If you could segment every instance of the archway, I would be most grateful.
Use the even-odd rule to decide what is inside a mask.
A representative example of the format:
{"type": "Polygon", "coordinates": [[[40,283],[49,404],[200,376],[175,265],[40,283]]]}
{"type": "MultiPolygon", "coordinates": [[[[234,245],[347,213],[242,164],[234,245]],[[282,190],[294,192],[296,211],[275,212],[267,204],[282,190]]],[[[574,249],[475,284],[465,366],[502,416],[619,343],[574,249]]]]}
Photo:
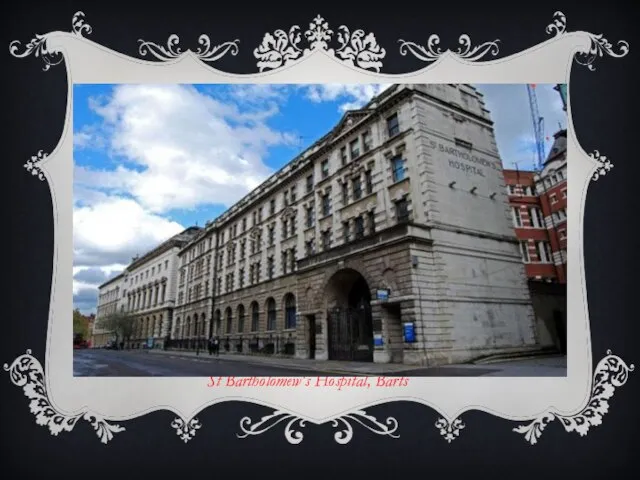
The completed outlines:
{"type": "Polygon", "coordinates": [[[325,288],[325,296],[327,303],[328,356],[330,360],[362,361],[373,362],[373,327],[371,309],[371,291],[366,279],[358,271],[351,269],[343,269],[332,275],[325,288]]]}

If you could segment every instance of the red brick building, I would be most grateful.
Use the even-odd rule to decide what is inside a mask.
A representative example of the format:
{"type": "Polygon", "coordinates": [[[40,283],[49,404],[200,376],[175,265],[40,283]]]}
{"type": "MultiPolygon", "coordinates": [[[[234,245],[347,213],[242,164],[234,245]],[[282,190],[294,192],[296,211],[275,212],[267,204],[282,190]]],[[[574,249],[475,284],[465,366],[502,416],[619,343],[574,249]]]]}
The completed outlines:
{"type": "Polygon", "coordinates": [[[529,282],[529,286],[534,309],[538,322],[539,342],[544,345],[553,345],[561,352],[566,353],[566,322],[567,240],[567,129],[558,131],[554,136],[554,144],[540,172],[513,170],[504,170],[504,174],[516,236],[520,241],[520,250],[529,282]]]}
{"type": "Polygon", "coordinates": [[[516,236],[520,239],[520,250],[529,280],[566,284],[566,258],[567,232],[566,221],[567,217],[566,204],[567,197],[566,168],[566,129],[555,133],[553,147],[541,171],[537,172],[514,170],[504,170],[505,182],[507,187],[516,236]]]}

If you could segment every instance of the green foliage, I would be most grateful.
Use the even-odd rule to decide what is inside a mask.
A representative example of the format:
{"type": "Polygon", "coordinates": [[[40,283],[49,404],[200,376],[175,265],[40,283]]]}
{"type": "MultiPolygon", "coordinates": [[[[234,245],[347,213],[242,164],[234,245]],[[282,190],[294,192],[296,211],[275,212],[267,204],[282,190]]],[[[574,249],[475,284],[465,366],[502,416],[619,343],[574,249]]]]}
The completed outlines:
{"type": "Polygon", "coordinates": [[[87,319],[82,315],[78,309],[73,311],[73,330],[74,336],[78,335],[85,340],[89,338],[89,327],[87,319]]]}
{"type": "Polygon", "coordinates": [[[134,320],[132,316],[124,312],[119,312],[108,315],[97,320],[96,327],[103,330],[111,332],[116,335],[116,341],[129,339],[133,333],[134,329],[134,320]]]}

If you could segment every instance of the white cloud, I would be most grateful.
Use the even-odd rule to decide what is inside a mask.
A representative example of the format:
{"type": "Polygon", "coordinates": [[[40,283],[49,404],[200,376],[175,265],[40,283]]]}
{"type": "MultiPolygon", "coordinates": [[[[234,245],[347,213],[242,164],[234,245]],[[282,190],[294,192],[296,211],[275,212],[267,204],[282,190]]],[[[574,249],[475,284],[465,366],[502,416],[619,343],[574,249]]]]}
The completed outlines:
{"type": "Polygon", "coordinates": [[[116,264],[122,265],[130,263],[132,256],[144,253],[184,229],[180,224],[149,212],[134,200],[116,197],[107,197],[108,199],[93,205],[89,205],[76,208],[74,212],[74,265],[78,267],[104,267],[116,264]]]}
{"type": "Polygon", "coordinates": [[[331,84],[325,84],[311,85],[307,87],[307,97],[313,102],[318,103],[328,101],[335,101],[339,100],[342,102],[338,109],[342,112],[349,110],[361,108],[375,96],[379,94],[393,84],[343,84],[333,83],[331,84]]]}
{"type": "MultiPolygon", "coordinates": [[[[200,92],[195,87],[179,85],[125,85],[116,87],[111,97],[93,102],[92,109],[101,116],[112,133],[110,140],[111,155],[124,157],[129,164],[122,164],[114,170],[100,172],[80,167],[76,169],[76,182],[87,187],[105,187],[128,192],[146,209],[155,213],[163,213],[175,208],[192,209],[204,204],[222,204],[228,206],[234,203],[272,172],[263,162],[271,146],[294,144],[296,136],[291,133],[275,131],[266,124],[266,120],[278,112],[276,103],[262,104],[241,110],[236,104],[222,102],[200,92]]],[[[239,86],[232,90],[232,95],[248,96],[251,92],[273,97],[277,91],[253,86],[239,86]]]]}

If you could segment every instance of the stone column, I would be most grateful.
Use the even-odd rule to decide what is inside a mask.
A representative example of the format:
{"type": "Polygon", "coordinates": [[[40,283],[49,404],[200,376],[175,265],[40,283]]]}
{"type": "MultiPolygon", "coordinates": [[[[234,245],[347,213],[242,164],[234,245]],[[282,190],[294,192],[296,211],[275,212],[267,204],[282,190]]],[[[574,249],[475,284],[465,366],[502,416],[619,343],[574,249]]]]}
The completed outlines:
{"type": "Polygon", "coordinates": [[[328,340],[328,324],[326,312],[324,311],[316,315],[316,325],[321,325],[321,333],[315,333],[316,337],[316,347],[315,358],[318,360],[329,360],[328,347],[329,349],[328,340]]]}

